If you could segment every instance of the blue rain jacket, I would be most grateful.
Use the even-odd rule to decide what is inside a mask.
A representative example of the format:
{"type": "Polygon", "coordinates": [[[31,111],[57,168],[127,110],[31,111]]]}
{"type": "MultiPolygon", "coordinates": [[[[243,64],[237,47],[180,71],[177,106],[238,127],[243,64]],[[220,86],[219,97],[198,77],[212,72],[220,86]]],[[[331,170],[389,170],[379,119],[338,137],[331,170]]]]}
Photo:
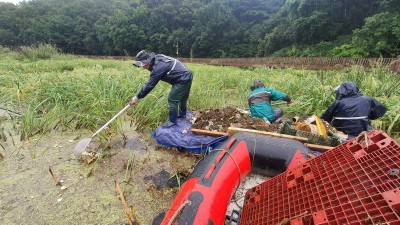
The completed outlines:
{"type": "Polygon", "coordinates": [[[160,80],[168,83],[172,85],[180,83],[187,83],[192,81],[193,77],[192,72],[183,64],[178,60],[174,58],[160,54],[157,54],[153,60],[150,69],[151,73],[149,78],[146,84],[142,88],[137,95],[137,98],[144,98],[157,84],[160,80]]]}
{"type": "Polygon", "coordinates": [[[371,97],[363,95],[355,83],[351,81],[342,84],[337,91],[336,98],[334,102],[324,113],[321,118],[326,121],[331,123],[336,129],[345,133],[351,136],[358,136],[361,132],[374,129],[373,128],[369,120],[373,120],[383,116],[386,112],[386,107],[375,99],[371,97]]]}

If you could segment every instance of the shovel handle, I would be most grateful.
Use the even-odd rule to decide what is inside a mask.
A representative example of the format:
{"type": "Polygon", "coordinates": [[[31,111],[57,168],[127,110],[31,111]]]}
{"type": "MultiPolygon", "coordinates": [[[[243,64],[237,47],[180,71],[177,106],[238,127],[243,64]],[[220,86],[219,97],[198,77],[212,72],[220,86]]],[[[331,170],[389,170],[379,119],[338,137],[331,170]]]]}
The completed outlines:
{"type": "Polygon", "coordinates": [[[287,102],[281,101],[282,102],[271,103],[272,106],[280,105],[289,104],[287,102]]]}
{"type": "Polygon", "coordinates": [[[119,112],[111,119],[97,131],[93,134],[91,138],[93,138],[104,129],[119,116],[128,109],[131,105],[129,104],[127,105],[119,112]]]}

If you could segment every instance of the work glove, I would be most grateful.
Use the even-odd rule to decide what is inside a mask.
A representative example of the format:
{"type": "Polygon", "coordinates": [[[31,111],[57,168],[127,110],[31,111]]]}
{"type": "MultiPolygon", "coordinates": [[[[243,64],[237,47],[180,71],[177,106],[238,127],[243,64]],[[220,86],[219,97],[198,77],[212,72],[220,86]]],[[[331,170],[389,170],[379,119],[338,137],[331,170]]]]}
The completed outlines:
{"type": "Polygon", "coordinates": [[[288,95],[284,98],[286,99],[282,99],[288,103],[286,104],[291,104],[292,102],[292,100],[288,95]]]}

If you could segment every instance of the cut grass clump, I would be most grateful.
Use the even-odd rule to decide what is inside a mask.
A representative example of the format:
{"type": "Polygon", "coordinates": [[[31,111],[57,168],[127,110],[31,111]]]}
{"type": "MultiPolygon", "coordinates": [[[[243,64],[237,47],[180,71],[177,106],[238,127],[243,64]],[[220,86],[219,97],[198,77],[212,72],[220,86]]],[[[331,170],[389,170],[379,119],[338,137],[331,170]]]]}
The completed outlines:
{"type": "Polygon", "coordinates": [[[28,47],[30,46],[21,46],[18,51],[19,54],[16,55],[16,59],[21,61],[25,60],[34,61],[48,59],[52,58],[52,57],[60,55],[60,53],[58,49],[54,46],[49,44],[38,44],[40,45],[28,47]]]}

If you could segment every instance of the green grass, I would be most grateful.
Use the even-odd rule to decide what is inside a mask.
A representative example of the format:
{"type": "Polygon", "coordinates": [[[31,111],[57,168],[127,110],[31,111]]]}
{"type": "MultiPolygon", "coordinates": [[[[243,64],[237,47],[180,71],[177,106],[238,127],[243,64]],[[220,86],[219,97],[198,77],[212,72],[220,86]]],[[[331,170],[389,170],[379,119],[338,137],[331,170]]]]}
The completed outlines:
{"type": "MultiPolygon", "coordinates": [[[[0,106],[23,113],[21,120],[22,125],[21,130],[22,138],[28,138],[35,134],[48,132],[54,129],[79,129],[86,128],[94,131],[103,125],[127,104],[132,96],[136,95],[148,78],[150,72],[132,66],[132,61],[122,61],[101,59],[97,60],[67,55],[55,54],[45,59],[21,60],[17,53],[0,48],[0,106]]],[[[324,111],[334,100],[333,88],[345,81],[352,80],[356,82],[364,94],[377,98],[387,106],[388,111],[384,117],[374,122],[375,127],[385,130],[389,135],[398,135],[400,131],[400,112],[399,89],[400,81],[399,76],[392,76],[386,68],[376,67],[368,72],[356,67],[349,71],[317,71],[293,69],[273,69],[261,67],[240,68],[211,66],[194,64],[186,64],[194,72],[194,79],[188,105],[191,110],[202,110],[211,108],[238,107],[247,107],[247,98],[250,86],[255,79],[262,79],[266,85],[289,94],[294,102],[289,106],[282,106],[287,117],[298,115],[321,115],[324,111]]],[[[171,86],[161,81],[153,91],[136,106],[130,109],[131,116],[140,129],[153,129],[167,120],[167,97],[171,86]]],[[[113,123],[111,127],[116,129],[118,125],[113,123]]]]}

